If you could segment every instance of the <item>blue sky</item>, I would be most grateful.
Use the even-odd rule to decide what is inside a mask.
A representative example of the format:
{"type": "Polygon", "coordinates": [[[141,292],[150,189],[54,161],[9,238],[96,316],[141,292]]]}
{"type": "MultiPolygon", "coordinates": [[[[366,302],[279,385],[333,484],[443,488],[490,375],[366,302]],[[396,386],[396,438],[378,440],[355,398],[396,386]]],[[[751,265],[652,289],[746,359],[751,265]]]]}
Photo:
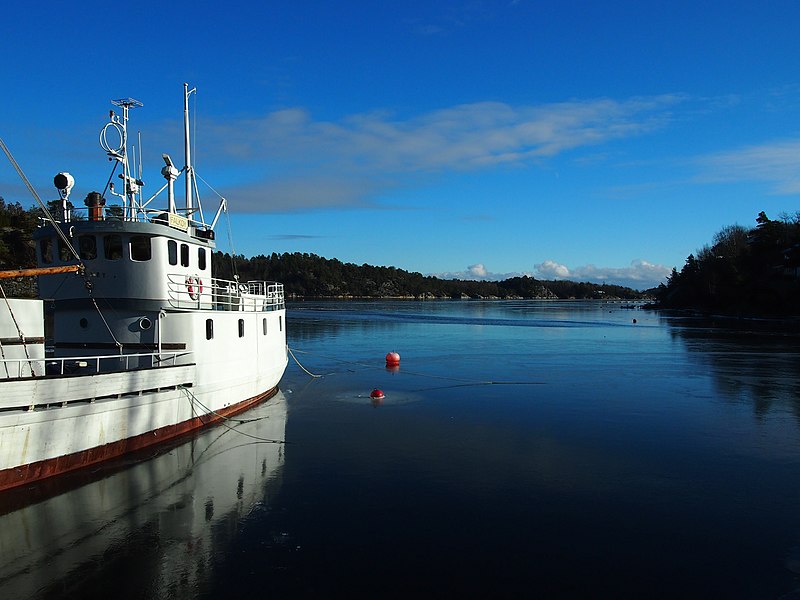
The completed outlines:
{"type": "MultiPolygon", "coordinates": [[[[65,169],[74,175],[76,205],[91,190],[102,189],[110,169],[97,140],[113,98],[132,96],[145,104],[131,112],[131,131],[141,130],[146,189],[159,188],[162,151],[182,164],[182,82],[196,87],[196,171],[229,200],[236,253],[308,252],[359,264],[389,265],[426,274],[495,279],[521,274],[623,284],[642,289],[654,285],[728,224],[754,225],[758,212],[795,214],[800,190],[800,1],[704,2],[475,1],[194,3],[185,11],[146,0],[133,3],[18,3],[2,8],[0,134],[41,195],[53,198],[52,175],[65,169]]],[[[4,158],[0,171],[0,196],[30,205],[29,195],[4,158]]],[[[207,214],[217,208],[216,195],[200,188],[207,214]]],[[[221,250],[232,250],[223,226],[218,237],[221,250]]]]}

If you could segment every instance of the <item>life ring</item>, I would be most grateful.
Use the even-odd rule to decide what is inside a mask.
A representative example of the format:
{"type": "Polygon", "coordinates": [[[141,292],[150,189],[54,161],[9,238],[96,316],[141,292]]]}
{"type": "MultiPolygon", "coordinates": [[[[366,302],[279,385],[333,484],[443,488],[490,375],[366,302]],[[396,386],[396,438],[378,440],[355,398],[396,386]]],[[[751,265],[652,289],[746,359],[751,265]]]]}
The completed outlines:
{"type": "Polygon", "coordinates": [[[202,280],[198,277],[188,276],[185,283],[189,297],[193,300],[197,300],[203,291],[203,287],[202,280]]]}

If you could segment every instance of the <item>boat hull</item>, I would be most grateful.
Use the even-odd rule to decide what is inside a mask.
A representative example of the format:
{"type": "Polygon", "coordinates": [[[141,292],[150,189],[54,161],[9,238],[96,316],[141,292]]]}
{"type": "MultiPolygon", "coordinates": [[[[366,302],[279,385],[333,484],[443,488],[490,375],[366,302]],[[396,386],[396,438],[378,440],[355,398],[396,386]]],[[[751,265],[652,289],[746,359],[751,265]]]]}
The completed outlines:
{"type": "MultiPolygon", "coordinates": [[[[0,470],[0,492],[80,469],[116,458],[135,451],[165,443],[187,435],[205,427],[217,424],[270,398],[278,392],[277,385],[265,391],[239,402],[209,413],[201,414],[177,423],[167,425],[123,439],[68,454],[0,470]]],[[[156,392],[164,395],[170,392],[156,392]]]]}

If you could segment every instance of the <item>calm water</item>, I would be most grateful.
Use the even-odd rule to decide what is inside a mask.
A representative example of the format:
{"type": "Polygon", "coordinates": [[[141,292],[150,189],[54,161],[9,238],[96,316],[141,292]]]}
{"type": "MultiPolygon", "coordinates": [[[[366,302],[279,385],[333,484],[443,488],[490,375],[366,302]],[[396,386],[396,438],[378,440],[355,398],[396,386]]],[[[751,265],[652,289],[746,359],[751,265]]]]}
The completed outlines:
{"type": "Polygon", "coordinates": [[[766,323],[705,323],[602,303],[441,301],[427,302],[300,303],[289,306],[289,344],[300,363],[319,378],[311,378],[292,360],[277,398],[242,416],[249,422],[217,428],[159,456],[110,473],[95,473],[93,482],[71,481],[69,490],[16,510],[8,498],[0,522],[0,596],[10,597],[120,597],[124,598],[311,597],[595,597],[800,598],[800,335],[766,323]],[[402,354],[400,370],[387,371],[383,358],[390,349],[402,354]],[[368,396],[374,387],[384,390],[385,400],[375,406],[368,396]]]}

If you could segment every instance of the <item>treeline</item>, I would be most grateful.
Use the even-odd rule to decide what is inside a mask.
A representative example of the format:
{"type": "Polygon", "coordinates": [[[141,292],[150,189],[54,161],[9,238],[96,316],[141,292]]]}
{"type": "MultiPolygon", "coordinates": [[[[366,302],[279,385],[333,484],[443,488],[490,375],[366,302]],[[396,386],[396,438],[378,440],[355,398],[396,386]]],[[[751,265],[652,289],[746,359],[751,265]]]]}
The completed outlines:
{"type": "MultiPolygon", "coordinates": [[[[7,203],[0,195],[0,269],[16,269],[34,267],[36,263],[34,246],[31,237],[31,233],[36,226],[41,212],[36,209],[25,209],[18,203],[7,203]]],[[[3,292],[10,297],[35,297],[37,290],[35,278],[26,278],[16,278],[3,280],[3,292]]]]}
{"type": "Polygon", "coordinates": [[[0,195],[0,267],[7,269],[26,268],[35,266],[35,256],[34,247],[31,238],[31,233],[36,226],[38,217],[42,213],[37,209],[25,209],[18,203],[7,203],[0,195]]]}
{"type": "Polygon", "coordinates": [[[233,257],[226,253],[213,253],[214,271],[217,277],[229,279],[236,275],[242,280],[268,280],[282,282],[289,297],[350,297],[469,298],[620,299],[636,300],[644,297],[643,293],[621,286],[563,281],[543,281],[527,276],[517,277],[495,282],[437,278],[395,268],[344,263],[336,259],[327,259],[310,253],[290,253],[261,255],[249,258],[239,255],[233,257]]]}
{"type": "Polygon", "coordinates": [[[696,254],[689,255],[681,270],[674,269],[665,284],[661,284],[655,292],[659,306],[667,308],[690,308],[739,315],[796,315],[800,312],[800,214],[784,215],[778,220],[770,220],[763,211],[756,219],[757,227],[749,228],[738,225],[725,227],[714,236],[712,244],[703,246],[696,254]]]}

